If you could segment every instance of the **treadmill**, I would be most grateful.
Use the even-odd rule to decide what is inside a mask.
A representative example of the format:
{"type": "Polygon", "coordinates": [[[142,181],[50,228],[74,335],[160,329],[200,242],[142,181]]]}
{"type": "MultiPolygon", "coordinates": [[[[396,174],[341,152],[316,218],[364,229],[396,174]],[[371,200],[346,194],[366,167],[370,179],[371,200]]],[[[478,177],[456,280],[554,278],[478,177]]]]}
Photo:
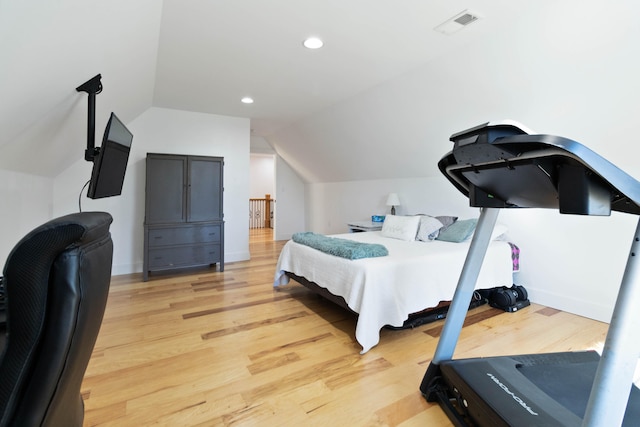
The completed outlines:
{"type": "Polygon", "coordinates": [[[439,169],[451,183],[469,199],[471,206],[481,208],[480,218],[433,358],[419,387],[428,402],[438,402],[455,426],[640,426],[640,392],[632,380],[640,352],[640,267],[636,254],[640,253],[640,220],[636,229],[601,357],[596,351],[582,351],[461,359],[452,359],[455,348],[499,211],[506,208],[539,208],[558,209],[561,214],[592,215],[610,215],[612,210],[640,216],[640,183],[597,154],[575,141],[557,136],[534,133],[512,120],[486,123],[452,135],[453,149],[438,162],[439,169]]]}

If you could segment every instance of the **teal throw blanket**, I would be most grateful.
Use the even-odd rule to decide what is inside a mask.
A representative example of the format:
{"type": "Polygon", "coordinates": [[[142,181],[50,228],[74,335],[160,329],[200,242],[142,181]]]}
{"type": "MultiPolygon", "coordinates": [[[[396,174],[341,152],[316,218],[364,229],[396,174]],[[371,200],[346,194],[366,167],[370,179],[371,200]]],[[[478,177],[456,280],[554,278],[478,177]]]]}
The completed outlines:
{"type": "Polygon", "coordinates": [[[329,254],[345,258],[352,260],[357,259],[373,257],[379,257],[389,255],[386,247],[380,244],[358,242],[346,239],[336,238],[310,232],[293,233],[292,239],[294,242],[305,245],[329,254]]]}

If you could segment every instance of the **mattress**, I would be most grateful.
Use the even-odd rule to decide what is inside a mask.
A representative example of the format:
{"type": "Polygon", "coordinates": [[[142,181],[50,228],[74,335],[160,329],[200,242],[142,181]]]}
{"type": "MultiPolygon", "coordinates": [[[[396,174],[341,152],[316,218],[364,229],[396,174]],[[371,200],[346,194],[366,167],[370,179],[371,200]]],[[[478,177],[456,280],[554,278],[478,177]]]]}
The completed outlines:
{"type": "MultiPolygon", "coordinates": [[[[274,286],[282,286],[290,281],[284,272],[291,272],[312,282],[343,298],[351,310],[358,314],[355,336],[364,353],[379,343],[380,329],[385,325],[400,327],[409,315],[437,305],[441,301],[451,300],[471,242],[453,243],[436,240],[427,242],[417,241],[403,241],[382,236],[380,231],[373,232],[340,234],[332,236],[367,243],[383,244],[389,252],[389,256],[350,260],[321,252],[304,245],[289,241],[283,247],[276,266],[274,286]]],[[[508,242],[495,240],[490,243],[475,289],[501,286],[511,286],[513,273],[512,248],[508,242]]]]}

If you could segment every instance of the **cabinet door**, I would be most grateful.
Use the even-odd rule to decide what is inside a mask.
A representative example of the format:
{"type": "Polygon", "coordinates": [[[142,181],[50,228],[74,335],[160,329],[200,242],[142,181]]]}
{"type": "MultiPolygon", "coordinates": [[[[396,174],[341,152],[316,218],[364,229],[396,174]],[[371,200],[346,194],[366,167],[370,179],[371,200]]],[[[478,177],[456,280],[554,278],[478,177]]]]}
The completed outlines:
{"type": "Polygon", "coordinates": [[[187,165],[185,156],[157,155],[148,154],[146,162],[146,224],[186,222],[185,203],[186,199],[187,165]]]}
{"type": "Polygon", "coordinates": [[[191,222],[217,220],[221,220],[223,216],[222,202],[223,180],[223,162],[221,158],[202,157],[192,156],[188,159],[189,165],[189,189],[187,197],[187,221],[191,222]]]}

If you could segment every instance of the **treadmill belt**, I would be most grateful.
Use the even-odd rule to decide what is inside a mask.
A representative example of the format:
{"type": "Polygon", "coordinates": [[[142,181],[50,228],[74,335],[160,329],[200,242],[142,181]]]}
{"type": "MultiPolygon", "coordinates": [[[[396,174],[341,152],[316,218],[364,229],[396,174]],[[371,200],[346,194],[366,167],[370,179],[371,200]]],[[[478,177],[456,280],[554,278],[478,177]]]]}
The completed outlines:
{"type": "Polygon", "coordinates": [[[525,377],[540,389],[563,406],[581,418],[584,416],[589,397],[591,386],[598,366],[598,362],[590,362],[588,363],[582,363],[555,365],[544,365],[522,366],[517,368],[525,377]]]}
{"type": "MultiPolygon", "coordinates": [[[[584,416],[600,358],[596,352],[587,352],[569,352],[455,360],[443,362],[441,367],[443,375],[452,388],[459,391],[468,405],[468,412],[479,426],[507,425],[511,426],[540,425],[578,425],[584,416]],[[488,372],[491,374],[492,381],[487,381],[488,372]],[[495,388],[494,383],[499,383],[500,387],[495,388]],[[527,413],[523,408],[532,410],[527,413]]],[[[622,426],[637,426],[640,419],[640,390],[633,385],[622,426]]]]}

